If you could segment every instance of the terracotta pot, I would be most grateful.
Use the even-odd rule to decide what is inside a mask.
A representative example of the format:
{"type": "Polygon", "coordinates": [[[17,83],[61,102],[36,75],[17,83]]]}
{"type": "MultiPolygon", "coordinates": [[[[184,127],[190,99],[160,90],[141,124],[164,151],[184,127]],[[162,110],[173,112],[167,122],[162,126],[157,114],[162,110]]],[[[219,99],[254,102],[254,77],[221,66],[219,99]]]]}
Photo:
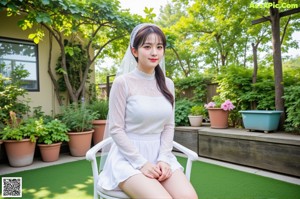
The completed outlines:
{"type": "Polygon", "coordinates": [[[68,143],[69,145],[70,152],[72,156],[80,157],[85,156],[86,152],[90,149],[91,145],[92,137],[94,130],[90,130],[92,131],[80,132],[68,132],[69,139],[70,139],[68,143]]]}
{"type": "Polygon", "coordinates": [[[229,111],[224,111],[223,109],[219,108],[208,108],[209,117],[210,121],[211,128],[215,128],[219,129],[224,128],[228,128],[228,121],[229,111]]]}
{"type": "Polygon", "coordinates": [[[60,141],[59,143],[47,144],[38,144],[39,149],[40,149],[42,160],[45,162],[50,162],[57,161],[59,159],[59,155],[61,146],[62,143],[60,141]]]}
{"type": "Polygon", "coordinates": [[[24,139],[20,141],[14,140],[6,140],[5,139],[4,144],[10,165],[14,167],[19,167],[31,165],[33,163],[33,159],[35,150],[36,142],[31,142],[30,139],[24,139]]]}
{"type": "Polygon", "coordinates": [[[104,133],[105,129],[106,123],[107,120],[94,120],[93,123],[93,127],[94,131],[92,139],[93,139],[93,144],[95,145],[101,141],[103,140],[104,133]]]}

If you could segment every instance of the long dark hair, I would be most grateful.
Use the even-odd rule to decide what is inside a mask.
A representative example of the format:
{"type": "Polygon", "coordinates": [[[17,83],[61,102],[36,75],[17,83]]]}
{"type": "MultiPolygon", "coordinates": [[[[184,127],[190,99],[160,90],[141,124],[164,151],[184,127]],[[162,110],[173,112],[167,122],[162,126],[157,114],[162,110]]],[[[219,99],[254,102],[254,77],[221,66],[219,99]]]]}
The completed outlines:
{"type": "MultiPolygon", "coordinates": [[[[154,25],[147,25],[143,27],[137,32],[137,33],[134,39],[133,47],[137,50],[139,46],[143,45],[145,42],[147,38],[151,33],[155,33],[158,37],[159,36],[163,44],[164,51],[165,51],[166,43],[166,38],[164,34],[159,27],[158,27],[154,25]]],[[[158,88],[164,96],[171,104],[173,106],[174,101],[174,97],[167,87],[166,84],[165,76],[159,64],[155,67],[155,76],[158,88]]],[[[138,61],[138,58],[135,59],[138,61]]]]}

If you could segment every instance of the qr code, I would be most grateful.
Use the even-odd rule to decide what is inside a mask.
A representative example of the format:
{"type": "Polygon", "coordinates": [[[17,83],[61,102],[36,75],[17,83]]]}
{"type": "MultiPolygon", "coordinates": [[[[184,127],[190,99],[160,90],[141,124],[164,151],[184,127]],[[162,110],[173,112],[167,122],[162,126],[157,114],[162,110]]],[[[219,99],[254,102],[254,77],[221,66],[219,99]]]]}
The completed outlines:
{"type": "Polygon", "coordinates": [[[20,177],[3,177],[2,180],[2,197],[22,197],[22,178],[20,177]]]}

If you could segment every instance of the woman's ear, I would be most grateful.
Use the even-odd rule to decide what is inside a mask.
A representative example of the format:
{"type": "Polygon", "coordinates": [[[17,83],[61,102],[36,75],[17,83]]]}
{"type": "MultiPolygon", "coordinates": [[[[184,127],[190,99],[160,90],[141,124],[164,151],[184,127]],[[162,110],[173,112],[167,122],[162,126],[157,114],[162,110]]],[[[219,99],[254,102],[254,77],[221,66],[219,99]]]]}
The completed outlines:
{"type": "Polygon", "coordinates": [[[138,53],[136,49],[132,47],[131,50],[131,51],[135,58],[139,57],[138,56],[138,53]]]}

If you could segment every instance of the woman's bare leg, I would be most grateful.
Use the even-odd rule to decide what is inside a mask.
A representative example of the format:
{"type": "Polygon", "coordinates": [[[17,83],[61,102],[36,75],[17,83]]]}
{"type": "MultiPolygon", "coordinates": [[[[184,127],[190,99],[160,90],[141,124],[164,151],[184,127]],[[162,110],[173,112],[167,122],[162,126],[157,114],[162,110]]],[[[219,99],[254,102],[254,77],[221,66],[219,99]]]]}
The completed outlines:
{"type": "Polygon", "coordinates": [[[174,171],[174,172],[171,177],[161,183],[172,197],[174,199],[198,199],[197,193],[196,192],[191,184],[188,180],[185,175],[182,171],[178,169],[179,170],[174,171]]]}
{"type": "Polygon", "coordinates": [[[167,191],[158,180],[149,178],[142,174],[138,174],[129,178],[123,182],[119,184],[119,187],[128,195],[133,199],[142,199],[140,198],[147,199],[173,199],[167,191]]]}

